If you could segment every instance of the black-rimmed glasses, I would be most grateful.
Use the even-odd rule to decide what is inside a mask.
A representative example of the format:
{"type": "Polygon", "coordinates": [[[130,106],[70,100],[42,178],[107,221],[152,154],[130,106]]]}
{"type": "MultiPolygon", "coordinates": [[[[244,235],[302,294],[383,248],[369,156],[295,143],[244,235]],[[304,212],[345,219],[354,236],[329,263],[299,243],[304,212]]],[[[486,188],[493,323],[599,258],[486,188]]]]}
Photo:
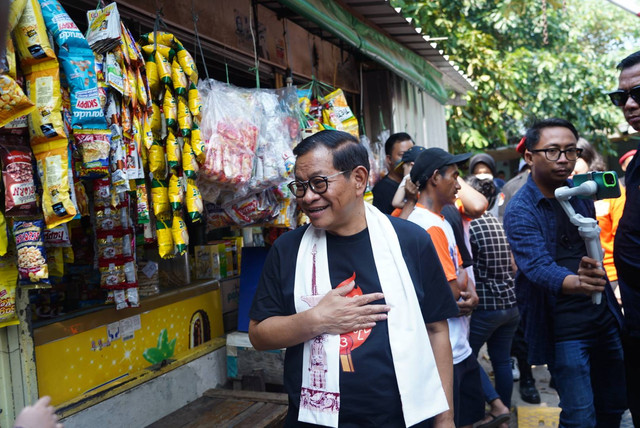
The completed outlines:
{"type": "Polygon", "coordinates": [[[612,102],[615,106],[622,107],[627,103],[629,97],[631,97],[634,101],[640,105],[640,85],[639,85],[632,88],[628,91],[620,89],[612,92],[608,94],[612,102]]]}
{"type": "Polygon", "coordinates": [[[310,188],[313,192],[317,194],[321,194],[325,193],[328,189],[329,179],[341,175],[350,171],[342,171],[328,176],[315,176],[311,177],[306,181],[295,180],[291,182],[287,185],[290,190],[295,197],[300,198],[304,197],[306,193],[307,188],[310,188]]]}
{"type": "Polygon", "coordinates": [[[529,150],[533,153],[544,152],[546,159],[550,161],[558,161],[560,157],[563,153],[568,161],[574,161],[578,159],[582,153],[583,149],[577,148],[570,148],[565,150],[561,150],[557,148],[548,148],[546,149],[541,149],[529,150]]]}

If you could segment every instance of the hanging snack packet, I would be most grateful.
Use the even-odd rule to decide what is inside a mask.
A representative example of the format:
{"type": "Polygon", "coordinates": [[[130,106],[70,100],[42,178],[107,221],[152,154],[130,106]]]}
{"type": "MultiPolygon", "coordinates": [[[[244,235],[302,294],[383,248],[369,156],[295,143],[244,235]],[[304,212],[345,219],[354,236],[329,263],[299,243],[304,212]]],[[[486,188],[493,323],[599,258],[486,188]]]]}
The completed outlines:
{"type": "Polygon", "coordinates": [[[158,75],[161,82],[166,85],[171,85],[171,64],[166,56],[162,55],[159,50],[155,52],[154,57],[158,72],[158,75]]]}
{"type": "Polygon", "coordinates": [[[110,154],[110,164],[111,182],[118,194],[130,190],[129,185],[129,179],[127,174],[126,161],[126,153],[121,129],[116,123],[110,126],[111,131],[110,154]]]}
{"type": "Polygon", "coordinates": [[[187,87],[188,83],[187,78],[182,68],[175,57],[171,65],[172,71],[172,82],[174,90],[176,96],[187,97],[187,87]]]}
{"type": "Polygon", "coordinates": [[[160,80],[158,68],[153,54],[147,54],[145,58],[145,66],[147,79],[149,88],[154,99],[158,97],[160,88],[160,80]]]}
{"type": "Polygon", "coordinates": [[[147,113],[148,112],[144,112],[142,116],[141,126],[142,130],[142,146],[148,150],[154,142],[154,136],[151,128],[151,124],[150,119],[147,113]]]}
{"type": "Polygon", "coordinates": [[[62,7],[57,0],[41,1],[42,12],[45,24],[58,46],[58,56],[69,86],[71,98],[72,124],[73,128],[106,129],[107,125],[100,103],[97,78],[95,71],[95,59],[92,51],[84,36],[62,7]]]}
{"type": "Polygon", "coordinates": [[[61,96],[59,67],[56,60],[48,60],[46,62],[29,67],[29,73],[26,77],[26,90],[29,97],[36,107],[34,111],[29,115],[29,125],[31,141],[31,145],[59,138],[67,138],[65,131],[61,112],[62,100],[61,96]]]}
{"type": "Polygon", "coordinates": [[[90,177],[102,177],[108,175],[109,171],[109,161],[112,131],[105,129],[83,129],[85,130],[76,129],[74,132],[74,138],[76,146],[82,157],[82,166],[86,172],[88,172],[90,177]]]}
{"type": "Polygon", "coordinates": [[[96,240],[97,254],[100,261],[111,260],[122,257],[124,244],[122,230],[115,229],[117,230],[98,230],[96,234],[96,240]]]}
{"type": "Polygon", "coordinates": [[[122,70],[120,65],[114,53],[108,52],[105,57],[106,57],[105,64],[105,82],[122,95],[124,94],[124,78],[122,70]]]}
{"type": "Polygon", "coordinates": [[[186,198],[186,206],[189,217],[192,223],[198,222],[202,220],[203,212],[203,202],[202,197],[198,188],[195,182],[195,180],[187,178],[186,198]]]}
{"type": "Polygon", "coordinates": [[[153,176],[153,178],[160,179],[166,179],[167,175],[167,166],[165,156],[165,150],[163,146],[158,142],[154,141],[149,151],[149,170],[153,176]]]}
{"type": "Polygon", "coordinates": [[[33,159],[32,153],[30,148],[25,142],[23,137],[15,134],[0,134],[0,151],[2,163],[2,176],[4,185],[5,207],[5,215],[9,217],[22,216],[32,216],[37,215],[38,211],[36,188],[34,180],[33,159]]]}
{"type": "Polygon", "coordinates": [[[15,27],[18,23],[22,15],[26,5],[27,0],[10,0],[8,24],[7,33],[11,33],[15,27]]]}
{"type": "Polygon", "coordinates": [[[161,31],[153,31],[155,32],[146,33],[141,36],[140,39],[143,44],[149,44],[154,45],[157,37],[157,45],[172,46],[176,46],[176,40],[172,34],[161,31]]]}
{"type": "Polygon", "coordinates": [[[128,210],[122,205],[116,207],[104,206],[96,204],[95,209],[95,225],[98,230],[110,231],[116,229],[128,228],[129,224],[128,210]]]}
{"type": "Polygon", "coordinates": [[[45,247],[71,247],[70,237],[67,224],[66,223],[61,225],[54,228],[48,229],[43,230],[44,243],[45,247]]]}
{"type": "Polygon", "coordinates": [[[202,109],[202,102],[200,97],[199,92],[195,84],[191,82],[189,87],[188,96],[188,102],[189,110],[193,117],[200,118],[202,109]]]}
{"type": "Polygon", "coordinates": [[[177,120],[176,120],[178,112],[177,108],[178,108],[175,98],[168,87],[165,88],[163,103],[163,110],[165,117],[166,123],[168,128],[174,128],[177,124],[177,120]]]}
{"type": "Polygon", "coordinates": [[[137,224],[148,224],[150,220],[147,187],[144,179],[136,180],[136,194],[137,216],[137,224]]]}
{"type": "Polygon", "coordinates": [[[24,93],[21,87],[17,84],[13,78],[6,74],[0,74],[0,128],[3,127],[15,119],[31,112],[35,109],[35,105],[24,93]]]}
{"type": "Polygon", "coordinates": [[[49,228],[51,228],[67,222],[75,216],[77,212],[71,200],[67,168],[68,170],[68,141],[64,139],[38,145],[33,147],[33,151],[37,162],[38,175],[43,189],[42,202],[42,206],[46,223],[49,228]]]}
{"type": "Polygon", "coordinates": [[[158,249],[160,257],[166,259],[173,258],[175,254],[175,249],[173,241],[172,230],[167,224],[167,223],[161,220],[156,220],[156,232],[158,244],[158,249]]]}
{"type": "Polygon", "coordinates": [[[161,180],[153,179],[151,183],[151,197],[153,208],[154,215],[159,219],[166,219],[170,217],[171,209],[169,200],[167,184],[165,180],[161,180]]]}
{"type": "Polygon", "coordinates": [[[43,237],[42,233],[45,223],[41,220],[35,220],[33,221],[15,221],[13,227],[13,233],[16,244],[19,279],[19,285],[28,285],[38,283],[49,283],[45,249],[43,243],[43,237]]]}
{"type": "Polygon", "coordinates": [[[110,187],[110,183],[108,178],[101,178],[99,179],[93,180],[93,192],[96,205],[105,206],[109,206],[110,202],[111,194],[110,187]]]}
{"type": "MultiPolygon", "coordinates": [[[[6,256],[8,249],[8,234],[6,221],[5,217],[0,210],[0,257],[6,256]]],[[[2,266],[2,263],[0,259],[0,266],[2,266]]]]}
{"type": "Polygon", "coordinates": [[[182,218],[178,213],[174,213],[172,225],[172,229],[171,230],[175,248],[175,253],[178,255],[184,255],[188,248],[189,240],[189,236],[187,230],[186,224],[182,218]]]}
{"type": "Polygon", "coordinates": [[[0,328],[11,325],[15,325],[19,323],[15,307],[15,297],[16,287],[18,280],[18,271],[16,266],[14,257],[7,256],[0,259],[0,328]]]}
{"type": "Polygon", "coordinates": [[[86,37],[89,44],[94,51],[102,53],[108,52],[120,44],[120,16],[117,8],[117,4],[114,2],[100,9],[92,10],[87,11],[88,28],[86,37]]]}
{"type": "Polygon", "coordinates": [[[126,281],[124,270],[124,265],[121,259],[117,259],[112,261],[107,260],[99,262],[100,282],[101,288],[110,289],[115,289],[125,283],[126,281]]]}
{"type": "Polygon", "coordinates": [[[189,111],[188,105],[186,101],[182,97],[178,97],[178,127],[182,136],[187,138],[190,134],[193,123],[191,115],[189,111]]]}
{"type": "Polygon", "coordinates": [[[194,61],[190,53],[180,44],[177,49],[176,54],[179,63],[184,72],[189,78],[190,81],[194,84],[198,84],[198,74],[196,66],[194,61]]]}
{"type": "Polygon", "coordinates": [[[184,174],[186,178],[196,178],[197,173],[199,169],[194,152],[188,138],[184,138],[184,143],[182,151],[182,166],[184,174]]]}
{"type": "Polygon", "coordinates": [[[183,207],[185,194],[183,181],[183,177],[178,175],[171,175],[169,179],[168,190],[168,195],[171,208],[174,212],[176,211],[181,212],[183,207]]]}
{"type": "Polygon", "coordinates": [[[152,109],[151,114],[149,118],[150,120],[150,125],[153,138],[157,140],[161,139],[162,129],[162,118],[161,111],[159,106],[156,102],[152,102],[152,109]]]}
{"type": "Polygon", "coordinates": [[[140,156],[139,147],[134,139],[130,137],[123,133],[123,138],[126,150],[127,150],[127,178],[132,179],[144,178],[144,170],[142,165],[142,161],[140,156]]]}
{"type": "Polygon", "coordinates": [[[140,306],[139,299],[139,291],[137,287],[130,287],[125,290],[126,292],[126,300],[129,308],[130,307],[138,307],[140,306]]]}
{"type": "Polygon", "coordinates": [[[176,137],[170,130],[166,140],[166,144],[165,148],[167,156],[167,163],[170,169],[175,173],[180,169],[181,165],[182,156],[180,144],[182,139],[176,137]]]}
{"type": "Polygon", "coordinates": [[[22,65],[34,64],[49,59],[56,59],[55,54],[50,44],[42,14],[41,7],[38,0],[28,0],[25,6],[20,19],[13,33],[16,43],[16,47],[19,58],[22,65]]]}
{"type": "Polygon", "coordinates": [[[74,185],[76,197],[78,212],[81,217],[89,216],[89,200],[84,185],[80,179],[74,179],[74,185]]]}
{"type": "Polygon", "coordinates": [[[348,104],[342,90],[337,88],[336,90],[327,95],[322,101],[324,105],[322,113],[323,115],[323,122],[329,125],[335,129],[350,133],[357,138],[359,137],[358,128],[358,122],[348,104]]]}
{"type": "Polygon", "coordinates": [[[190,142],[197,161],[200,165],[204,164],[205,158],[205,146],[203,141],[201,138],[201,133],[198,124],[194,123],[191,130],[191,138],[190,142]]]}

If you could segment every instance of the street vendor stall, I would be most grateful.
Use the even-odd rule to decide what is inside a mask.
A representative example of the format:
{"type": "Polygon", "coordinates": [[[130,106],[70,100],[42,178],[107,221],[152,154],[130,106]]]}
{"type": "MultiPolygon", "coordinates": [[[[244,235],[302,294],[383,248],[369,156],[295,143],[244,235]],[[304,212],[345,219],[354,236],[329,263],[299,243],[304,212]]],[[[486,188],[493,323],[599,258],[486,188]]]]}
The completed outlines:
{"type": "MultiPolygon", "coordinates": [[[[397,72],[386,84],[410,86],[441,113],[448,96],[440,71],[365,20],[357,25],[366,42],[359,46],[342,32],[345,19],[359,15],[333,2],[324,2],[325,12],[335,17],[334,33],[328,20],[304,12],[303,2],[215,1],[215,15],[209,3],[139,0],[100,2],[57,0],[12,0],[9,20],[11,39],[0,51],[0,157],[3,179],[0,223],[0,424],[9,426],[17,410],[47,394],[68,426],[84,426],[106,418],[114,426],[144,426],[195,399],[204,391],[227,383],[224,333],[238,325],[239,278],[243,269],[253,269],[241,260],[243,246],[266,245],[303,221],[285,184],[291,179],[294,162],[292,148],[304,137],[322,129],[341,129],[358,137],[370,149],[375,178],[380,172],[380,142],[402,96],[393,93],[389,102],[374,89],[384,70],[397,72]],[[399,45],[411,60],[394,71],[387,55],[399,45]],[[380,101],[378,107],[364,104],[366,98],[380,101]]],[[[405,110],[401,120],[416,116],[419,110],[405,110]]]]}

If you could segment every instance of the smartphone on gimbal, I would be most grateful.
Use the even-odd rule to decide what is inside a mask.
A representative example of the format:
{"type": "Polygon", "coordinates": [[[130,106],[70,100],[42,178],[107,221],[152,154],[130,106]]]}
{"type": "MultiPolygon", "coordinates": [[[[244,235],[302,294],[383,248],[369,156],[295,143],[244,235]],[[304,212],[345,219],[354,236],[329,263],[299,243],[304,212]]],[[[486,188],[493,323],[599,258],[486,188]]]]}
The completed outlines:
{"type": "Polygon", "coordinates": [[[601,171],[597,172],[590,172],[583,174],[574,175],[572,179],[575,186],[577,186],[589,180],[594,180],[597,184],[597,191],[595,195],[589,196],[578,196],[579,198],[600,200],[601,199],[607,199],[620,197],[621,195],[617,173],[614,171],[601,171]]]}

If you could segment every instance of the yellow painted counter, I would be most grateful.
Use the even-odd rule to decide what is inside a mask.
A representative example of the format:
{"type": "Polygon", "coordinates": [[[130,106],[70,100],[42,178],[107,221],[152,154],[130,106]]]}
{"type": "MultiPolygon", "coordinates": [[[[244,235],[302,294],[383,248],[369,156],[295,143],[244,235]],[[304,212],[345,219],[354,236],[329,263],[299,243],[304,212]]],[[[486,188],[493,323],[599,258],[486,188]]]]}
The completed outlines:
{"type": "Polygon", "coordinates": [[[39,395],[51,395],[53,405],[58,405],[97,389],[117,384],[154,365],[159,366],[163,359],[178,360],[198,351],[196,347],[212,339],[223,335],[222,313],[220,291],[217,281],[207,281],[142,300],[140,307],[117,311],[112,307],[39,328],[34,331],[35,350],[39,395]]]}

